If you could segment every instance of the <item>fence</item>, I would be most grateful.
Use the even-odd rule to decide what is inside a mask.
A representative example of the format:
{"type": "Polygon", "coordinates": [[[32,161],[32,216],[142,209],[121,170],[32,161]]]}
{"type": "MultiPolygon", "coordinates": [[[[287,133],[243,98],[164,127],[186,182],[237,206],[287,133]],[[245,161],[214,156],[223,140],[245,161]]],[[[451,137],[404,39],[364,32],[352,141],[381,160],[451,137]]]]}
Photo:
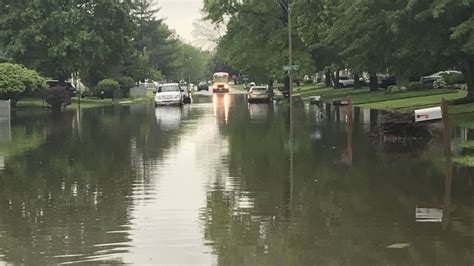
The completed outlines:
{"type": "Polygon", "coordinates": [[[0,101],[0,142],[6,142],[11,140],[11,121],[10,123],[11,117],[11,108],[10,101],[0,101]]]}
{"type": "Polygon", "coordinates": [[[131,98],[142,98],[146,96],[147,94],[147,88],[141,84],[139,85],[141,86],[137,87],[131,88],[129,93],[131,98]]]}
{"type": "Polygon", "coordinates": [[[11,112],[10,107],[10,101],[0,101],[0,121],[6,120],[10,120],[10,116],[11,112]]]}

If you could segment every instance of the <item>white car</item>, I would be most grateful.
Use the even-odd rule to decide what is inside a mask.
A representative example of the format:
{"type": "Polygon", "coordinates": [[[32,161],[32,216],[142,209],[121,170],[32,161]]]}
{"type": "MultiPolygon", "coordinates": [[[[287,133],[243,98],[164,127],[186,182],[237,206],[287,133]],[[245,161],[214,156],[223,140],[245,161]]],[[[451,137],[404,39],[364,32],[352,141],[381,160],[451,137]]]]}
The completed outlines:
{"type": "Polygon", "coordinates": [[[178,83],[169,83],[165,84],[161,84],[158,88],[155,94],[155,106],[164,105],[182,105],[183,103],[183,94],[180,88],[178,83]]]}
{"type": "Polygon", "coordinates": [[[462,74],[462,72],[458,71],[450,70],[446,70],[448,71],[440,71],[428,76],[423,76],[420,78],[420,82],[423,84],[432,83],[437,80],[442,78],[443,75],[450,74],[462,74]]]}
{"type": "Polygon", "coordinates": [[[260,101],[265,102],[270,102],[271,100],[271,98],[268,87],[266,86],[253,86],[249,89],[248,96],[248,103],[260,101]]]}
{"type": "Polygon", "coordinates": [[[347,76],[340,76],[339,79],[339,83],[340,87],[344,88],[345,87],[350,87],[354,86],[354,79],[347,76]]]}

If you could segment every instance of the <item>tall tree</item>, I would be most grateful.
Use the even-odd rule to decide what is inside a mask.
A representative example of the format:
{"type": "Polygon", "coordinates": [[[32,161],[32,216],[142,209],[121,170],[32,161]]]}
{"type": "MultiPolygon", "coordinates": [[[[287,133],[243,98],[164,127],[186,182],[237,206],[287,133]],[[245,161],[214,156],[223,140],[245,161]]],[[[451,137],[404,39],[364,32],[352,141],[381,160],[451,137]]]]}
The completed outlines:
{"type": "Polygon", "coordinates": [[[5,53],[16,61],[38,70],[48,76],[63,80],[69,78],[71,73],[80,71],[87,72],[104,65],[113,66],[121,63],[128,51],[133,25],[131,14],[131,4],[130,0],[93,1],[89,0],[54,1],[0,0],[0,46],[4,48],[5,53]]]}
{"type": "MultiPolygon", "coordinates": [[[[266,82],[274,76],[278,78],[282,79],[285,74],[281,68],[288,63],[288,36],[287,11],[284,3],[279,4],[279,1],[268,0],[258,1],[254,0],[242,1],[206,0],[204,7],[208,19],[217,22],[221,22],[228,18],[226,35],[222,37],[218,47],[223,51],[224,61],[231,66],[240,70],[256,81],[266,82]]],[[[309,52],[295,33],[294,36],[294,63],[300,65],[301,71],[308,73],[313,71],[311,56],[309,52]]]]}

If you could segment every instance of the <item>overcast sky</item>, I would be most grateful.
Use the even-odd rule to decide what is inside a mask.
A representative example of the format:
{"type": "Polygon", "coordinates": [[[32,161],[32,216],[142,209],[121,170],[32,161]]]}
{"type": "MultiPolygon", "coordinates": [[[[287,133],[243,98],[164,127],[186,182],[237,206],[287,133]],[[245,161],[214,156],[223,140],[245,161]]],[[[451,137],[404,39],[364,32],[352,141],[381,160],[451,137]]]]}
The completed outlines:
{"type": "Polygon", "coordinates": [[[173,29],[179,34],[181,38],[189,42],[193,42],[192,30],[193,32],[193,27],[192,22],[201,17],[200,11],[203,6],[203,0],[158,0],[158,6],[162,7],[158,15],[160,18],[164,18],[168,26],[173,29]]]}

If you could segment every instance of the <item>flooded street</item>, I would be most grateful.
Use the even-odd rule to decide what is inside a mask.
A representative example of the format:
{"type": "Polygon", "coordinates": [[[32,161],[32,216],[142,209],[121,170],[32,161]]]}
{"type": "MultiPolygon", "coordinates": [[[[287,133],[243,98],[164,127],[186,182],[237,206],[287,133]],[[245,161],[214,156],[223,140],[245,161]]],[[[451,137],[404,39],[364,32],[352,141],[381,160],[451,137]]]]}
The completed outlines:
{"type": "MultiPolygon", "coordinates": [[[[379,112],[359,108],[354,109],[353,147],[349,152],[345,117],[347,108],[307,106],[294,107],[294,145],[289,144],[289,109],[284,105],[248,104],[245,95],[197,95],[193,104],[180,107],[154,107],[150,105],[122,106],[71,111],[56,115],[38,110],[18,111],[0,143],[0,264],[24,264],[29,265],[91,263],[229,265],[473,265],[474,259],[473,168],[455,168],[450,191],[445,186],[442,132],[436,124],[432,139],[403,142],[375,138],[374,129],[382,118],[379,112]]],[[[461,142],[474,139],[474,130],[455,128],[453,132],[453,155],[469,152],[458,147],[461,142]]]]}

